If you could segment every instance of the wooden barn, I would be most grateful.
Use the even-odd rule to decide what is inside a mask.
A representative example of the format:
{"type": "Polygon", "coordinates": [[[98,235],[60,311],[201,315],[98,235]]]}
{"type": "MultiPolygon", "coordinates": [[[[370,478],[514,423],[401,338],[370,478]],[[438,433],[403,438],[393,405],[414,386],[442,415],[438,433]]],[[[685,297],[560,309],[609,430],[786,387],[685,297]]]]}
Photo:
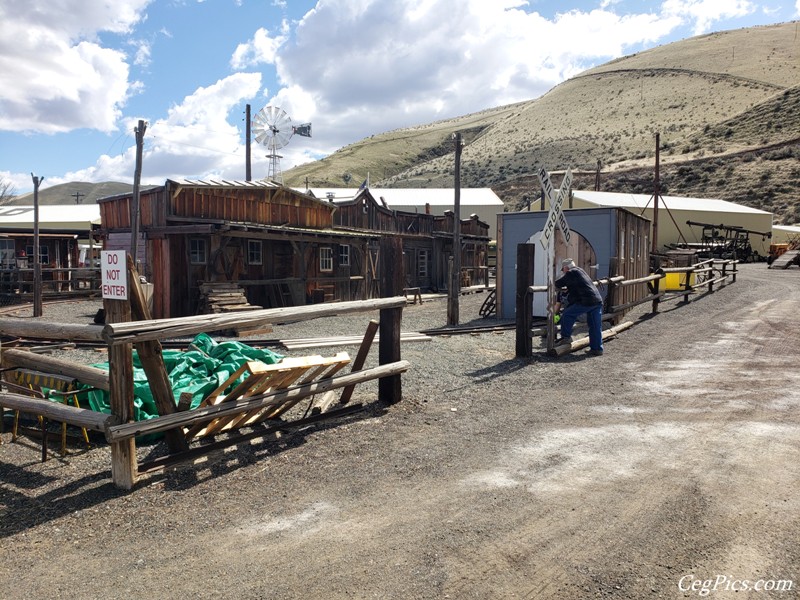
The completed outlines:
{"type": "MultiPolygon", "coordinates": [[[[447,289],[448,263],[453,253],[454,212],[446,211],[442,216],[428,213],[393,210],[382,200],[378,202],[368,188],[364,188],[351,199],[329,199],[338,208],[334,214],[334,223],[337,228],[352,231],[375,233],[400,237],[402,241],[405,279],[404,285],[437,292],[447,289]]],[[[460,219],[462,286],[485,285],[487,274],[488,225],[474,215],[468,219],[460,219]]],[[[372,264],[380,265],[377,253],[377,243],[373,243],[372,264]]]]}
{"type": "MultiPolygon", "coordinates": [[[[556,277],[560,274],[560,259],[571,258],[595,280],[611,276],[622,275],[628,280],[649,275],[650,253],[650,220],[621,208],[590,208],[564,210],[571,232],[570,244],[566,244],[559,229],[555,237],[555,265],[550,265],[556,277]]],[[[517,245],[527,243],[536,244],[534,264],[534,285],[545,285],[547,280],[547,255],[538,242],[548,215],[546,211],[507,213],[498,215],[497,299],[498,317],[514,319],[516,306],[516,267],[517,245]]],[[[631,286],[624,288],[615,287],[614,292],[617,296],[607,300],[607,304],[619,305],[646,297],[648,291],[642,286],[631,286]]],[[[534,294],[534,316],[546,317],[546,299],[544,294],[534,294]]]]}
{"type": "MultiPolygon", "coordinates": [[[[373,286],[371,269],[368,264],[370,243],[380,236],[363,231],[351,231],[333,228],[335,205],[269,181],[236,182],[168,181],[163,185],[140,193],[140,219],[137,255],[141,273],[154,285],[153,317],[157,318],[176,317],[208,312],[243,310],[249,306],[274,307],[298,305],[314,302],[367,299],[373,286]]],[[[132,194],[124,194],[98,200],[106,249],[132,249],[131,209],[132,194]]]]}

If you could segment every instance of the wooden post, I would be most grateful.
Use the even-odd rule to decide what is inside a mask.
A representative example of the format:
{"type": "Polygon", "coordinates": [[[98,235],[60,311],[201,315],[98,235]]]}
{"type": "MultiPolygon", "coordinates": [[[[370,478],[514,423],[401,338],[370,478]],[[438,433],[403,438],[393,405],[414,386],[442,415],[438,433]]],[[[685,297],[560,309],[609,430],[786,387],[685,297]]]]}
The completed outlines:
{"type": "Polygon", "coordinates": [[[685,280],[684,284],[685,292],[683,300],[684,303],[688,303],[690,295],[691,289],[691,277],[693,273],[693,270],[685,272],[685,280]]]}
{"type": "Polygon", "coordinates": [[[135,130],[136,142],[136,157],[133,187],[130,209],[131,233],[131,254],[133,259],[135,265],[137,260],[139,229],[140,199],[140,184],[142,165],[143,143],[146,126],[144,120],[138,120],[138,126],[135,130]]]}
{"type": "MultiPolygon", "coordinates": [[[[110,406],[112,415],[122,424],[133,420],[134,408],[132,344],[115,344],[108,347],[110,387],[110,406]]],[[[137,478],[137,464],[135,442],[134,438],[111,443],[112,463],[112,480],[117,487],[128,490],[132,488],[137,478]]],[[[114,300],[104,299],[104,306],[107,323],[127,322],[131,320],[131,310],[129,302],[125,300],[114,300]]]]}
{"type": "MultiPolygon", "coordinates": [[[[402,239],[398,237],[383,237],[380,243],[381,267],[380,272],[381,292],[384,297],[402,296],[402,291],[404,278],[403,265],[402,239]]],[[[379,310],[379,364],[383,365],[401,360],[400,340],[401,334],[402,307],[388,309],[379,310]]],[[[397,374],[379,379],[379,398],[390,405],[400,401],[402,397],[401,376],[397,374]]]]}
{"type": "Polygon", "coordinates": [[[460,188],[460,167],[463,142],[461,132],[453,134],[455,142],[455,181],[453,240],[453,264],[448,286],[448,297],[447,324],[454,326],[459,324],[459,305],[461,278],[461,245],[460,188]]]}
{"type": "Polygon", "coordinates": [[[533,270],[535,250],[535,244],[518,244],[517,249],[517,271],[516,294],[516,357],[530,357],[532,353],[531,327],[532,319],[532,304],[529,289],[533,282],[533,270]]]}
{"type": "Polygon", "coordinates": [[[33,259],[33,317],[41,317],[43,314],[42,283],[42,275],[40,251],[39,218],[39,198],[38,193],[40,184],[45,177],[38,177],[31,173],[34,187],[33,199],[34,203],[34,219],[33,244],[34,248],[33,259]]]}
{"type": "MultiPolygon", "coordinates": [[[[163,416],[177,412],[174,395],[163,359],[161,342],[156,340],[137,343],[136,348],[142,367],[145,372],[159,415],[163,416]]],[[[128,254],[127,264],[131,312],[135,320],[151,320],[151,316],[138,279],[138,273],[133,263],[133,258],[128,254]]],[[[176,429],[165,432],[165,436],[170,452],[175,453],[188,450],[188,443],[181,430],[176,429]]]]}
{"type": "MultiPolygon", "coordinates": [[[[659,310],[660,296],[659,297],[660,285],[661,279],[657,279],[652,282],[647,284],[649,285],[651,294],[658,296],[653,299],[651,314],[657,314],[659,310]]],[[[663,274],[663,271],[659,270],[658,274],[663,274]]]]}
{"type": "Polygon", "coordinates": [[[732,283],[736,282],[737,268],[738,261],[734,261],[732,264],[732,283]]]}
{"type": "MultiPolygon", "coordinates": [[[[353,363],[352,362],[351,372],[360,371],[364,365],[375,336],[378,330],[379,324],[377,321],[371,320],[368,324],[366,332],[353,363]]],[[[353,384],[344,388],[338,402],[343,405],[347,404],[350,400],[355,387],[353,384]]]]}

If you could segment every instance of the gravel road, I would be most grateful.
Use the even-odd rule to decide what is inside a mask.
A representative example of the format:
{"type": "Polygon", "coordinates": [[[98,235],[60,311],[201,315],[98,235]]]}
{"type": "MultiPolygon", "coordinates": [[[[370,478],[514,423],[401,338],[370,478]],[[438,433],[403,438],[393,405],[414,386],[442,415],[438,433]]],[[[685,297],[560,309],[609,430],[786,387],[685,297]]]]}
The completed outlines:
{"type": "MultiPolygon", "coordinates": [[[[800,270],[772,271],[759,264],[741,266],[738,281],[684,305],[668,302],[651,318],[644,306],[628,315],[635,325],[608,342],[601,358],[575,353],[555,360],[536,348],[533,359],[514,358],[514,332],[438,336],[427,342],[403,344],[402,354],[413,366],[403,377],[404,401],[388,408],[375,401],[377,384],[360,385],[353,398],[367,408],[354,416],[282,435],[259,439],[144,478],[131,493],[115,490],[110,481],[110,452],[103,444],[40,463],[38,442],[26,439],[11,444],[7,426],[0,447],[0,595],[4,598],[243,598],[385,598],[390,599],[609,598],[800,598],[800,392],[797,385],[800,270]]],[[[361,333],[372,314],[277,326],[270,336],[280,339],[361,333]]],[[[447,302],[436,299],[404,310],[403,332],[444,326],[447,302]]],[[[46,318],[90,322],[94,307],[74,304],[47,308],[46,318]]],[[[477,294],[461,300],[461,322],[484,323],[477,313],[485,295],[477,294]]],[[[98,362],[101,352],[65,351],[78,362],[98,362]]],[[[138,447],[140,460],[163,453],[162,444],[138,447]]],[[[357,352],[353,346],[321,349],[323,353],[357,352]]]]}

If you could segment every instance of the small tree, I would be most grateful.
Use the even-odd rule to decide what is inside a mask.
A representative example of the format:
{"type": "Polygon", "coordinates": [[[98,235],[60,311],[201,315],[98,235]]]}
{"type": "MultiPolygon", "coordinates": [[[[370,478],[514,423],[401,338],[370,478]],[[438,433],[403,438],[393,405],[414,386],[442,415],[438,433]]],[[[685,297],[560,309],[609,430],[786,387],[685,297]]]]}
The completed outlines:
{"type": "Polygon", "coordinates": [[[0,205],[7,204],[13,200],[16,195],[16,190],[12,182],[4,178],[0,178],[0,205]]]}

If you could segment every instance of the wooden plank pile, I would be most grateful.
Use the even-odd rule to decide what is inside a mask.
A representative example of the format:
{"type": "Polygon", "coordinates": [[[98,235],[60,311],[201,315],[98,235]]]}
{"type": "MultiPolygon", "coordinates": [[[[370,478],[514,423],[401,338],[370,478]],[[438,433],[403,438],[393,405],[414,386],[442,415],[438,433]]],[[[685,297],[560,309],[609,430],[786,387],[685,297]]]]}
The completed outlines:
{"type": "Polygon", "coordinates": [[[236,282],[227,281],[225,282],[210,282],[200,284],[200,297],[199,314],[208,314],[227,313],[254,310],[260,309],[262,307],[249,304],[244,288],[240,287],[236,282]]]}

